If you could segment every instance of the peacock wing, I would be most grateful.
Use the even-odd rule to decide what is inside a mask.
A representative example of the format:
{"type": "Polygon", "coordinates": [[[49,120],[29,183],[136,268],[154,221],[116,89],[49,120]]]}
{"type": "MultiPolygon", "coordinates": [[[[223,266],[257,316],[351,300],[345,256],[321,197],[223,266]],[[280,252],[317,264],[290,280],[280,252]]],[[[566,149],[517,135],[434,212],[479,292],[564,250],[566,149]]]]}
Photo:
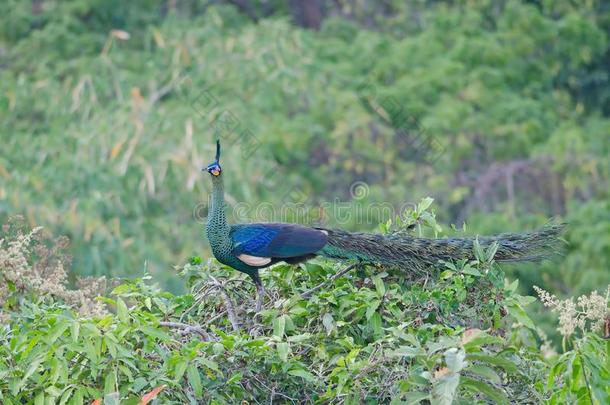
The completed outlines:
{"type": "Polygon", "coordinates": [[[237,256],[242,256],[248,260],[256,262],[256,258],[279,258],[283,259],[307,255],[318,252],[327,243],[327,233],[324,231],[299,225],[278,223],[259,223],[251,224],[232,225],[230,235],[234,245],[233,253],[237,256]]]}

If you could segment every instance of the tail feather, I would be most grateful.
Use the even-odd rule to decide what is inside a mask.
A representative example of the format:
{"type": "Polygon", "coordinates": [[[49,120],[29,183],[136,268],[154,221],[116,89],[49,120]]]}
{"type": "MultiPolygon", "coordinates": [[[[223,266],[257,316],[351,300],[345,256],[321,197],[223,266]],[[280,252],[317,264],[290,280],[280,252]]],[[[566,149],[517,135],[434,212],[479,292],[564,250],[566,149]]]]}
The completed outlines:
{"type": "Polygon", "coordinates": [[[353,233],[342,230],[332,229],[325,229],[328,233],[328,244],[318,253],[323,256],[337,259],[358,260],[363,262],[384,264],[420,268],[435,265],[440,260],[474,259],[474,242],[476,238],[484,249],[497,241],[498,247],[494,259],[498,262],[509,262],[538,261],[553,256],[561,250],[562,243],[559,237],[566,224],[547,226],[535,231],[523,233],[506,233],[493,236],[475,238],[471,237],[434,239],[428,238],[420,238],[398,235],[386,235],[366,233],[353,233]]]}

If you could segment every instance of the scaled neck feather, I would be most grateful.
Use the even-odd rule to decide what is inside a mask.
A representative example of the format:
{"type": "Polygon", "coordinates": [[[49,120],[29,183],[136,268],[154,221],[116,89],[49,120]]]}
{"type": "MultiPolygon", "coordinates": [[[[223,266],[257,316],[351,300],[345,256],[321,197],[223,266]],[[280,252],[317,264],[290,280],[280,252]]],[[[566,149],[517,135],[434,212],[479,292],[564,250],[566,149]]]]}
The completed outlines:
{"type": "Polygon", "coordinates": [[[228,235],[229,231],[229,227],[227,223],[225,210],[224,189],[222,175],[217,176],[212,176],[212,182],[213,186],[212,190],[212,194],[207,226],[207,233],[217,236],[221,236],[228,235]]]}

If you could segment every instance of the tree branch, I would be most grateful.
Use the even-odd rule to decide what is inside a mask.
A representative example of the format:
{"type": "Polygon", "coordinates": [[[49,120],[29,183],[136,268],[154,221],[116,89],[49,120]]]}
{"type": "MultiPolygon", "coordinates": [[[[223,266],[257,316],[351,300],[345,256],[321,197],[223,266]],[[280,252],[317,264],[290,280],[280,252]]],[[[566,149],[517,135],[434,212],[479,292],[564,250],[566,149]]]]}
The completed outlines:
{"type": "Polygon", "coordinates": [[[224,301],[227,312],[227,315],[230,322],[235,333],[240,330],[240,326],[239,321],[234,308],[233,304],[229,295],[225,289],[222,283],[220,283],[217,279],[210,275],[210,277],[213,281],[215,286],[219,288],[221,294],[224,301]]]}
{"type": "Polygon", "coordinates": [[[357,264],[353,264],[335,274],[328,279],[326,280],[322,283],[308,290],[301,294],[301,297],[308,299],[314,292],[322,288],[335,280],[348,272],[358,265],[357,264]]]}
{"type": "Polygon", "coordinates": [[[190,333],[194,333],[200,335],[204,341],[210,341],[214,340],[207,332],[200,327],[196,325],[191,325],[183,323],[178,322],[162,321],[159,325],[163,326],[176,329],[181,329],[184,334],[190,333]]]}

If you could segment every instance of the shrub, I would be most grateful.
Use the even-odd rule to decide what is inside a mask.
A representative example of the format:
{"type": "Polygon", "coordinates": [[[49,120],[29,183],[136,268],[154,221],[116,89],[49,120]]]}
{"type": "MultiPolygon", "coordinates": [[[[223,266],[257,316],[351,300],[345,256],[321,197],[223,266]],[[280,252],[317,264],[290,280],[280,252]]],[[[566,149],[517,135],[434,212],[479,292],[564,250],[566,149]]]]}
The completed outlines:
{"type": "Polygon", "coordinates": [[[105,278],[84,278],[77,280],[77,289],[68,289],[68,275],[65,269],[70,265],[69,259],[63,252],[69,244],[67,237],[60,237],[53,241],[45,238],[41,227],[26,231],[21,217],[15,217],[2,227],[3,236],[0,240],[0,321],[6,321],[9,311],[18,310],[24,299],[35,300],[51,299],[63,302],[76,310],[82,315],[103,315],[105,311],[103,304],[93,298],[105,290],[105,278]]]}
{"type": "Polygon", "coordinates": [[[607,287],[605,297],[594,291],[589,295],[582,295],[575,300],[571,298],[561,300],[538,287],[536,289],[542,302],[558,314],[558,331],[563,337],[563,343],[564,349],[568,346],[572,348],[556,358],[551,367],[547,381],[547,389],[551,390],[550,403],[581,403],[602,404],[610,402],[610,286],[607,287]]]}
{"type": "MultiPolygon", "coordinates": [[[[196,257],[179,269],[190,288],[186,295],[173,295],[150,283],[150,276],[125,281],[97,303],[104,303],[112,312],[86,315],[57,294],[48,294],[48,299],[23,300],[0,333],[0,390],[2,403],[81,403],[102,397],[106,403],[138,403],[145,394],[153,392],[161,403],[232,403],[243,401],[372,403],[393,401],[451,403],[456,400],[507,403],[511,400],[544,399],[544,378],[548,369],[536,347],[531,345],[533,324],[522,307],[533,300],[516,294],[517,283],[505,284],[502,270],[493,262],[493,249],[486,252],[477,248],[474,262],[446,263],[444,268],[412,274],[398,269],[361,268],[331,280],[342,267],[325,261],[314,261],[299,266],[279,265],[262,275],[269,292],[262,312],[254,314],[254,286],[241,274],[196,257]]],[[[432,214],[419,223],[439,231],[432,214]]],[[[25,246],[23,233],[15,239],[25,246]]]]}

